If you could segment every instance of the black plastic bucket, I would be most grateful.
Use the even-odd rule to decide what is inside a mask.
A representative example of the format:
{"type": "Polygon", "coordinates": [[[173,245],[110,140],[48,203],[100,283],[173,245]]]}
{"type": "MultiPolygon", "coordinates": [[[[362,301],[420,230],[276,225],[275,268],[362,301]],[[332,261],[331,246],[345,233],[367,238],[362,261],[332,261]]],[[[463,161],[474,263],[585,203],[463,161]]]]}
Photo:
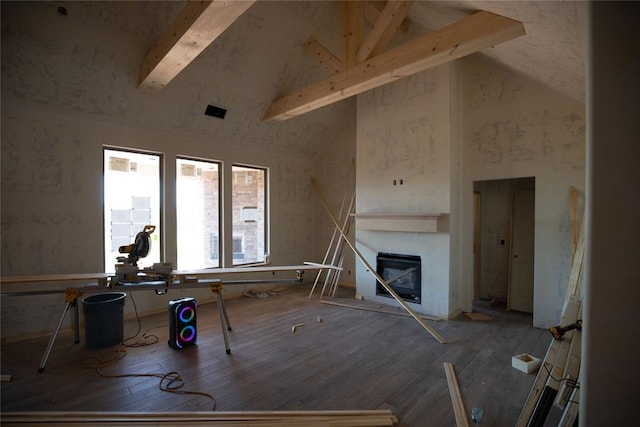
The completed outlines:
{"type": "Polygon", "coordinates": [[[122,292],[116,292],[112,293],[98,294],[82,298],[83,310],[85,322],[85,339],[87,348],[95,349],[109,347],[118,344],[123,341],[124,325],[124,321],[123,316],[126,293],[122,292]]]}

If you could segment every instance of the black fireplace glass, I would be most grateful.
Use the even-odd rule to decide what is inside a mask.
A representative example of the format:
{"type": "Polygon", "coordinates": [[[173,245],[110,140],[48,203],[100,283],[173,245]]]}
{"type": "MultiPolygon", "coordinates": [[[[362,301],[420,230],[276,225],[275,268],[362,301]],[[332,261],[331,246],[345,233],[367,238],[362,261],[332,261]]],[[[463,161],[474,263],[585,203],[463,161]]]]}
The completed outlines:
{"type": "MultiPolygon", "coordinates": [[[[406,301],[417,303],[421,303],[421,257],[417,255],[385,253],[378,253],[376,271],[381,278],[389,285],[396,294],[406,301]]],[[[392,297],[380,282],[376,280],[376,294],[383,296],[392,297]]]]}

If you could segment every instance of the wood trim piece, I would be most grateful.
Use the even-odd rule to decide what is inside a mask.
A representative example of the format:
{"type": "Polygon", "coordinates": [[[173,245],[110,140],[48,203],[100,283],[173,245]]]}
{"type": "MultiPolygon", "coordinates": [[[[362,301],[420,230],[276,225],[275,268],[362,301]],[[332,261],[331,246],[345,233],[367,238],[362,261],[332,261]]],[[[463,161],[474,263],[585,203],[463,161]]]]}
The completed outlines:
{"type": "Polygon", "coordinates": [[[376,231],[404,232],[436,233],[449,231],[449,218],[447,214],[437,213],[410,213],[400,214],[382,213],[378,214],[373,213],[369,214],[354,214],[357,229],[376,231]]]}
{"type": "Polygon", "coordinates": [[[525,29],[521,22],[486,11],[480,11],[440,30],[429,33],[347,69],[298,91],[273,101],[263,116],[264,122],[283,120],[303,114],[374,88],[465,56],[525,34],[525,29]]]}
{"type": "Polygon", "coordinates": [[[344,68],[342,63],[339,58],[332,53],[323,45],[313,37],[309,37],[304,46],[306,52],[317,60],[321,66],[330,72],[335,73],[342,71],[344,68]]]}
{"type": "Polygon", "coordinates": [[[253,4],[256,0],[236,0],[232,1],[214,0],[203,0],[199,1],[189,1],[169,29],[157,42],[147,55],[142,63],[138,88],[159,90],[165,86],[186,67],[206,48],[214,41],[253,4]]]}
{"type": "Polygon", "coordinates": [[[389,1],[374,23],[373,27],[360,47],[356,57],[356,62],[361,62],[384,51],[391,40],[413,4],[413,0],[409,1],[389,1]]]}
{"type": "Polygon", "coordinates": [[[456,427],[469,427],[468,419],[456,377],[454,369],[452,364],[448,362],[444,362],[444,367],[452,403],[453,405],[456,422],[456,427]]]}

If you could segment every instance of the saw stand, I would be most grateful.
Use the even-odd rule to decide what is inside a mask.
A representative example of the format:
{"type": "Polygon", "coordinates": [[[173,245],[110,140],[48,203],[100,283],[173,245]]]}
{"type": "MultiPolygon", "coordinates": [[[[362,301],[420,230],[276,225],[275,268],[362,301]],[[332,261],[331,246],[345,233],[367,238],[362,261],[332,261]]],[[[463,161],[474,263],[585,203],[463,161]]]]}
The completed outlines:
{"type": "MultiPolygon", "coordinates": [[[[73,319],[74,341],[77,345],[80,341],[79,332],[79,318],[78,299],[84,293],[108,293],[128,291],[151,290],[155,290],[159,294],[166,293],[171,287],[167,282],[140,282],[120,285],[114,288],[93,287],[73,288],[67,288],[65,291],[65,306],[59,321],[49,341],[37,372],[44,372],[50,355],[63,323],[70,308],[73,307],[73,319]]],[[[232,331],[228,316],[222,295],[222,282],[217,279],[202,279],[192,282],[181,283],[179,287],[181,289],[208,287],[212,292],[216,294],[220,319],[225,344],[225,348],[227,355],[231,353],[227,331],[232,331]]]]}

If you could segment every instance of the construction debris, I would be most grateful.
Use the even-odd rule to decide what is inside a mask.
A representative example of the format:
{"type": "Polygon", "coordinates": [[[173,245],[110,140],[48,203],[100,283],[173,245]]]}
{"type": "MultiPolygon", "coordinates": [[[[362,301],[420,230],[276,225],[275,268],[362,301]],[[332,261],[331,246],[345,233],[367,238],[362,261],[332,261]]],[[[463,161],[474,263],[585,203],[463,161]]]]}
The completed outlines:
{"type": "Polygon", "coordinates": [[[491,320],[493,319],[489,316],[483,313],[473,312],[465,312],[464,315],[470,319],[474,321],[486,321],[491,320]]]}

